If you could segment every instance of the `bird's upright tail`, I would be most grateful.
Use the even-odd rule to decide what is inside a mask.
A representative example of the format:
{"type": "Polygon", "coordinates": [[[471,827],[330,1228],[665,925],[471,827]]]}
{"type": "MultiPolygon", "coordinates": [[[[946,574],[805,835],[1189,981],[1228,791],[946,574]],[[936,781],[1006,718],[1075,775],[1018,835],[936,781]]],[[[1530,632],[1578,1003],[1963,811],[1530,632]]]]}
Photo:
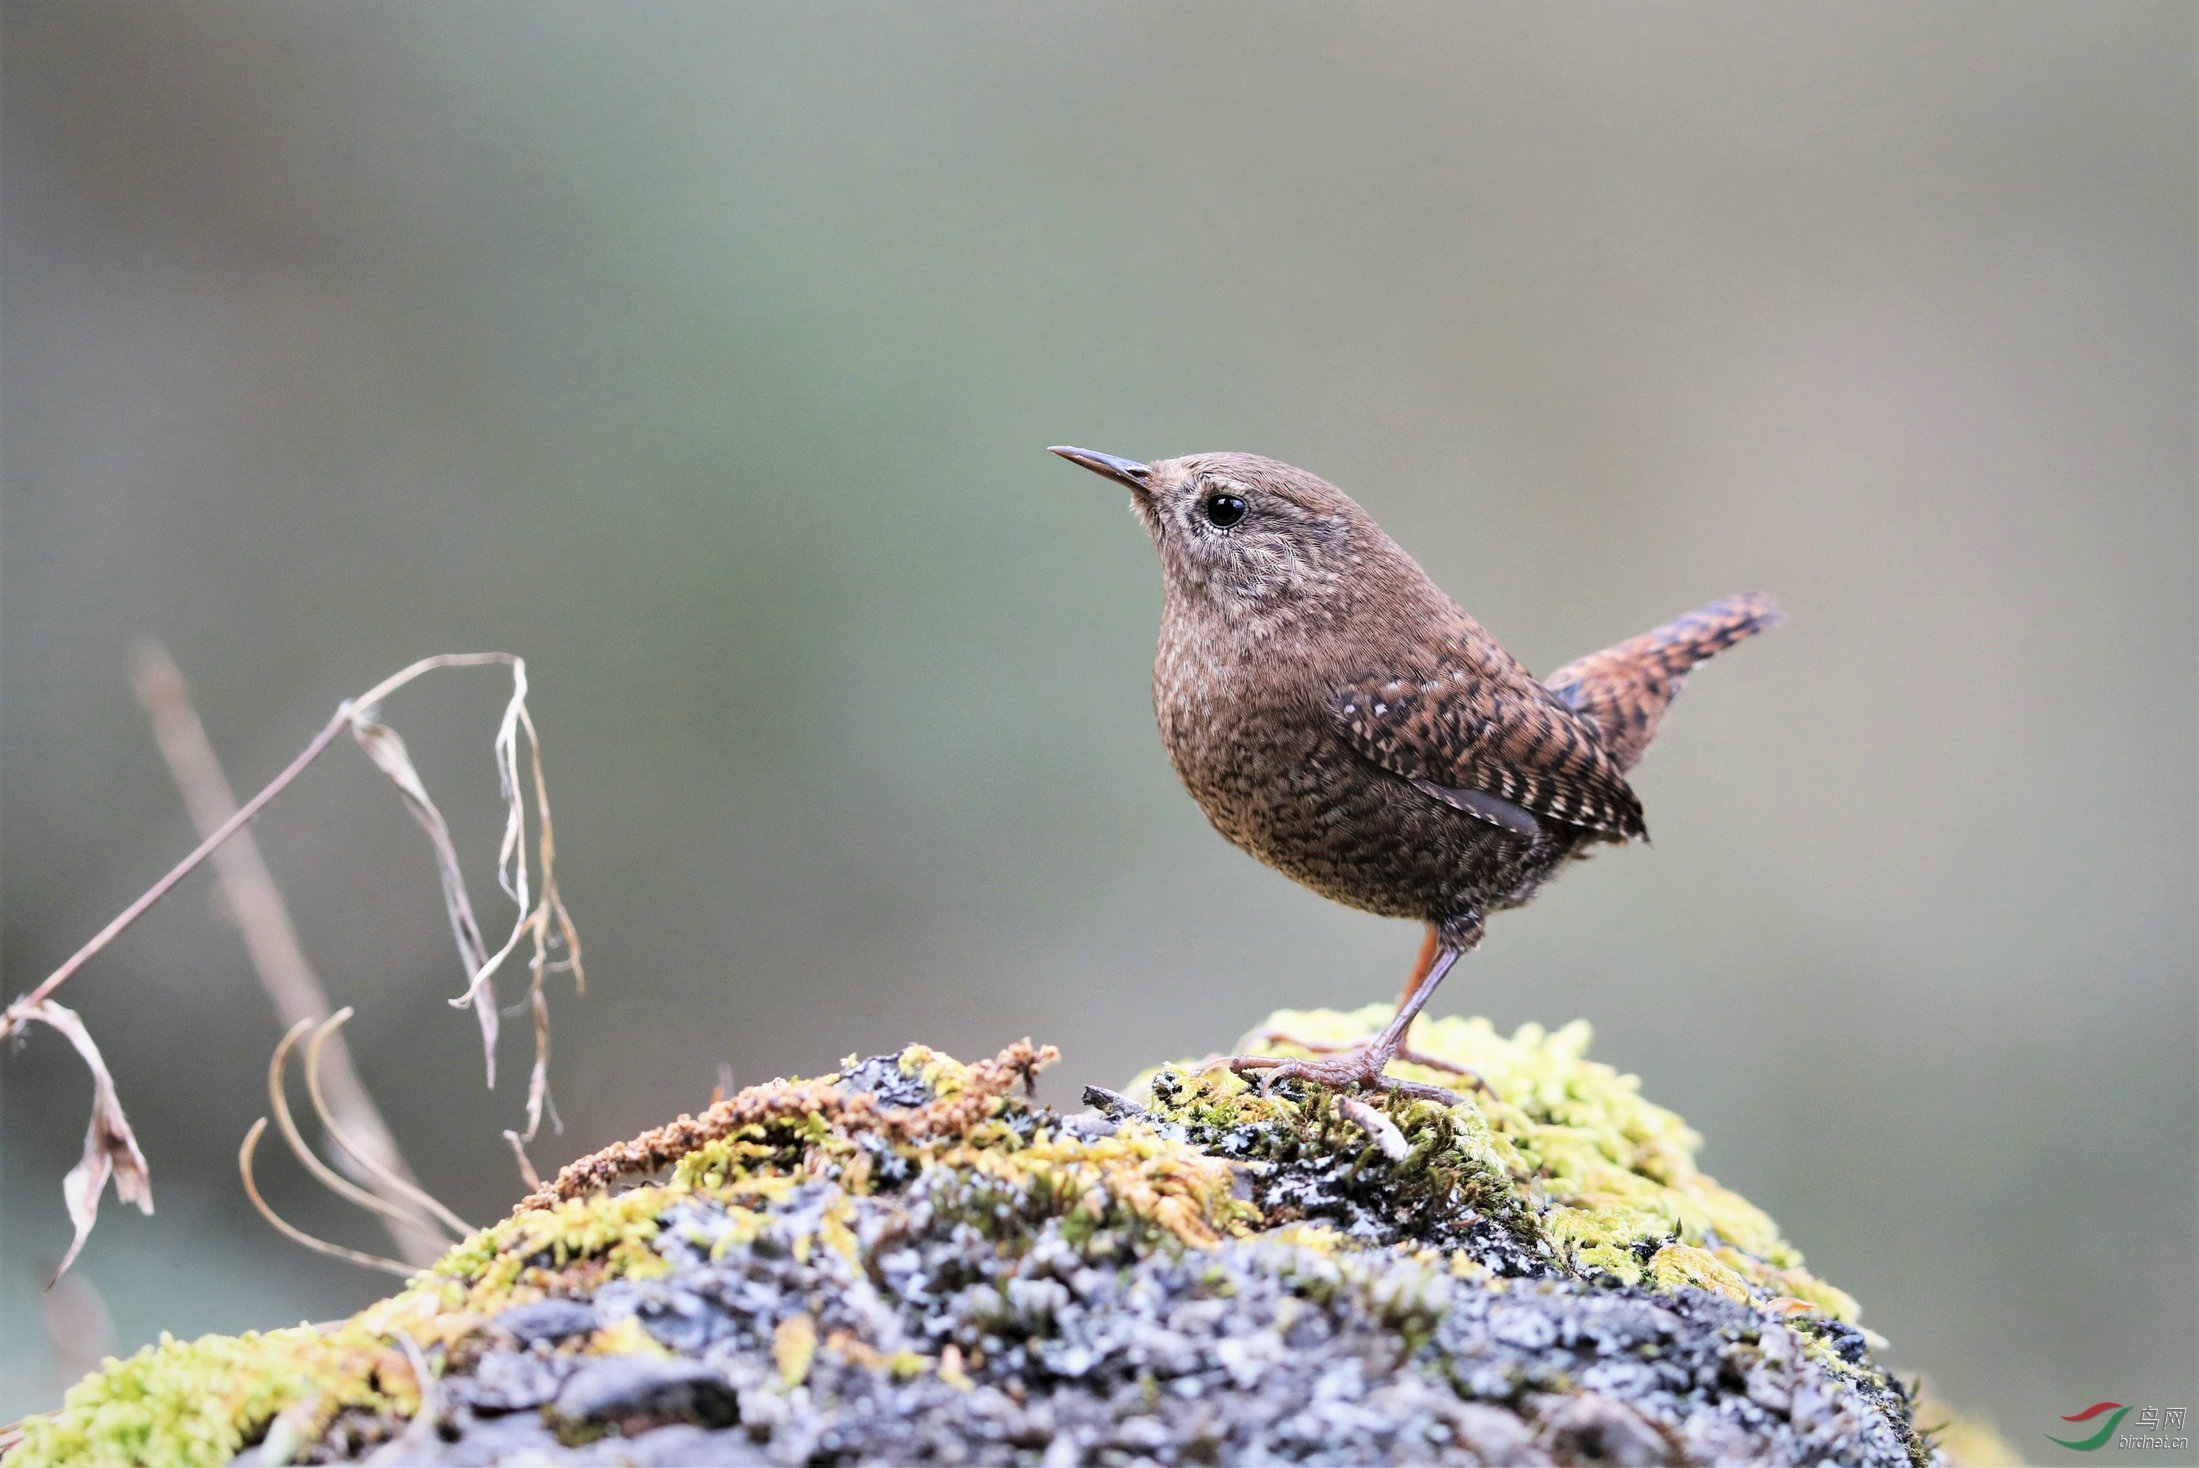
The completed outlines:
{"type": "Polygon", "coordinates": [[[1742,593],[1691,611],[1649,632],[1570,662],[1545,680],[1546,686],[1575,710],[1595,720],[1601,742],[1622,770],[1632,767],[1654,736],[1664,713],[1694,666],[1740,641],[1781,621],[1783,615],[1770,597],[1760,593],[1742,593]]]}

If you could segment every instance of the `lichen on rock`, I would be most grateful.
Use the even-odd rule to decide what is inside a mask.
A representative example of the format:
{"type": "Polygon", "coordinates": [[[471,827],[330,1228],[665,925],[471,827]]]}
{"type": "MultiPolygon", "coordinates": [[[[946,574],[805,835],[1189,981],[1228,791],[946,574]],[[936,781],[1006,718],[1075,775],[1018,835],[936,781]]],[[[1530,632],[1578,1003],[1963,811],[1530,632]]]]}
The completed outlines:
{"type": "MultiPolygon", "coordinates": [[[[1516,1206],[1533,1217],[1538,1233],[1561,1252],[1570,1273],[1632,1285],[1705,1288],[1745,1303],[1798,1302],[1837,1322],[1853,1324],[1860,1310],[1853,1298],[1813,1277],[1767,1215],[1696,1168],[1693,1158],[1702,1141],[1678,1115],[1641,1097],[1638,1079],[1585,1057],[1593,1033],[1583,1020],[1551,1032],[1531,1023],[1506,1039],[1483,1018],[1423,1020],[1413,1033],[1420,1054],[1467,1067],[1487,1084],[1468,1107],[1443,1108],[1422,1101],[1407,1109],[1411,1126],[1452,1129],[1458,1142],[1447,1145],[1433,1135],[1414,1131],[1414,1157],[1454,1157],[1488,1177],[1500,1170],[1516,1206]]],[[[1355,1011],[1279,1012],[1267,1026],[1322,1044],[1362,1038],[1389,1018],[1386,1006],[1355,1011]]],[[[1392,1074],[1435,1084],[1456,1084],[1455,1075],[1399,1063],[1392,1074]]]]}
{"type": "MultiPolygon", "coordinates": [[[[1499,1036],[1483,1020],[1437,1020],[1415,1030],[1418,1051],[1473,1069],[1487,1085],[1458,1106],[1394,1099],[1382,1106],[1288,1081],[1265,1096],[1234,1076],[1164,1066],[1123,1096],[1093,1088],[1094,1112],[1064,1117],[1016,1092],[1053,1054],[1022,1044],[970,1066],[918,1045],[812,1080],[771,1082],[576,1164],[393,1296],[341,1325],[154,1346],[79,1383],[60,1412],[31,1422],[5,1468],[74,1463],[328,1462],[393,1451],[410,1463],[1232,1462],[1930,1462],[1902,1384],[1873,1363],[1854,1300],[1809,1274],[1766,1216],[1695,1169],[1696,1136],[1611,1068],[1586,1059],[1586,1026],[1499,1036]]],[[[1279,1014],[1273,1023],[1312,1040],[1359,1038],[1387,1015],[1279,1014]]]]}

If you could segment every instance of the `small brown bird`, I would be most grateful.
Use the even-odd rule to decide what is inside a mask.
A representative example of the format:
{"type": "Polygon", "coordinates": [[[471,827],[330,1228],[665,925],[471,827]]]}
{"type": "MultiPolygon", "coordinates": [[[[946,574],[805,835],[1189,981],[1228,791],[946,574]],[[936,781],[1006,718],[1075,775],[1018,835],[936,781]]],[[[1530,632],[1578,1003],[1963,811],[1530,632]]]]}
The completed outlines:
{"type": "Polygon", "coordinates": [[[1319,893],[1367,912],[1425,921],[1429,934],[1394,1017],[1372,1041],[1329,1060],[1234,1056],[1215,1064],[1340,1086],[1365,1083],[1456,1099],[1382,1075],[1402,1049],[1411,1023],[1457,958],[1479,942],[1487,913],[1523,905],[1562,864],[1604,843],[1647,838],[1640,803],[1625,780],[1692,666],[1780,620],[1776,605],[1760,594],[1735,595],[1566,666],[1541,683],[1452,601],[1355,501],[1314,474],[1255,454],[1205,453],[1146,464],[1064,445],[1050,451],[1127,487],[1162,561],[1164,602],[1153,688],[1158,726],[1175,770],[1215,827],[1233,843],[1319,893]]]}

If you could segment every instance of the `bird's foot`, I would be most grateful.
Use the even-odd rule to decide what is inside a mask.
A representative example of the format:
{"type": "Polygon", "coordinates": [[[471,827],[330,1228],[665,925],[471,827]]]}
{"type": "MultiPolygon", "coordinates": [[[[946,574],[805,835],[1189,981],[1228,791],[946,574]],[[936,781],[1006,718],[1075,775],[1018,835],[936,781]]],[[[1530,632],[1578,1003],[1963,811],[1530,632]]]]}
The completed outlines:
{"type": "Polygon", "coordinates": [[[1253,1055],[1219,1056],[1200,1066],[1201,1074],[1224,1068],[1249,1079],[1256,1074],[1258,1089],[1265,1096],[1279,1080],[1299,1079],[1342,1091],[1365,1086],[1415,1099],[1430,1100],[1446,1106],[1461,1104],[1463,1098],[1447,1089],[1387,1076],[1383,1070],[1397,1052],[1371,1044],[1349,1048],[1333,1059],[1253,1055]]]}
{"type": "MultiPolygon", "coordinates": [[[[1280,1029],[1271,1028],[1250,1037],[1251,1042],[1266,1045],[1286,1045],[1318,1055],[1337,1055],[1372,1049],[1366,1042],[1332,1042],[1307,1040],[1280,1029]]],[[[1479,1074],[1467,1067],[1415,1050],[1408,1045],[1399,1044],[1388,1058],[1460,1076],[1476,1090],[1495,1098],[1496,1092],[1479,1074]]],[[[1424,1087],[1431,1092],[1441,1088],[1424,1087]]],[[[1399,1086],[1413,1083],[1397,1082],[1399,1086]]]]}

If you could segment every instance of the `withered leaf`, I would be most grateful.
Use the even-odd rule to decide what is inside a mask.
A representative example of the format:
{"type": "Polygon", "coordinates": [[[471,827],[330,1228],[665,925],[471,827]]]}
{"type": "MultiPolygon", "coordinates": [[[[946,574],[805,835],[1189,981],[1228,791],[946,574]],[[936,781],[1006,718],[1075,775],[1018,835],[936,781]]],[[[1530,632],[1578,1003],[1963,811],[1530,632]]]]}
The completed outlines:
{"type": "Polygon", "coordinates": [[[78,1255],[96,1223],[100,1198],[111,1175],[118,1198],[149,1215],[154,1211],[148,1167],[120,1104],[113,1079],[96,1044],[76,1012],[49,999],[16,1012],[18,1022],[35,1019],[56,1029],[69,1039],[93,1075],[95,1094],[82,1157],[63,1179],[64,1200],[74,1227],[74,1239],[55,1275],[57,1281],[78,1255]]]}

